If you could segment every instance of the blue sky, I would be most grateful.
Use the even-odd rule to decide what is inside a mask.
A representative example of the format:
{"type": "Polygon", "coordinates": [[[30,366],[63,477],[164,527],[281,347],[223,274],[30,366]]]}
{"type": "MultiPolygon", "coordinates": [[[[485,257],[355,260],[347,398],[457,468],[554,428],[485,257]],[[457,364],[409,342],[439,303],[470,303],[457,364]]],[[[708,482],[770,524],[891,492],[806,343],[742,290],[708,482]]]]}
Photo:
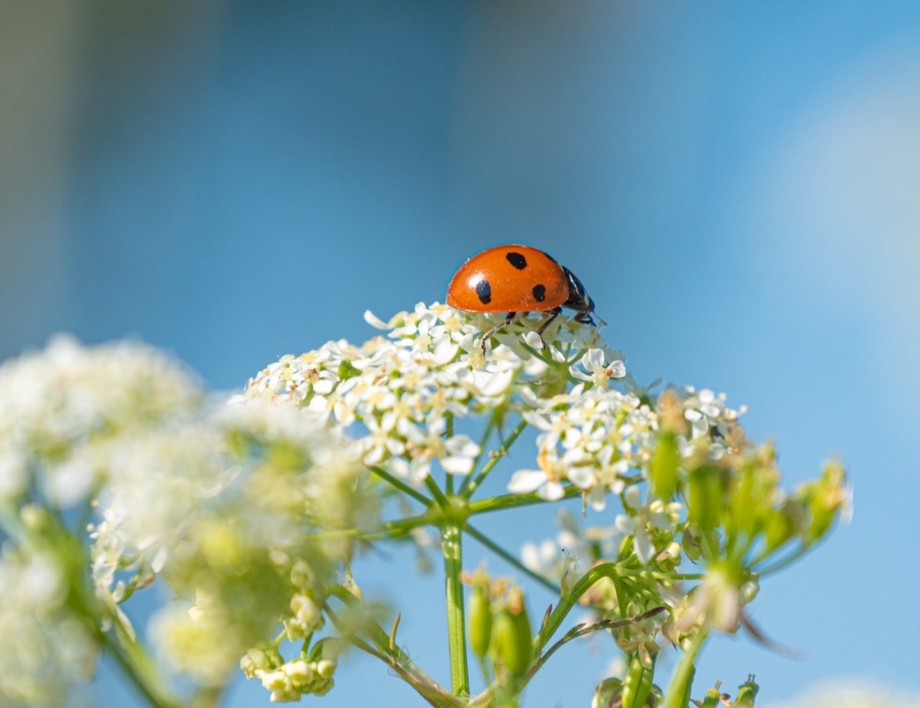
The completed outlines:
{"type": "MultiPolygon", "coordinates": [[[[64,329],[91,343],[132,335],[174,351],[216,388],[233,389],[279,355],[313,349],[329,339],[373,336],[361,315],[368,308],[383,316],[443,298],[447,281],[464,258],[486,246],[517,241],[545,249],[580,276],[609,326],[603,332],[641,382],[657,379],[725,391],[732,405],[748,404],[747,427],[756,438],[774,436],[788,485],[816,475],[827,457],[844,458],[855,482],[855,517],[804,563],[766,581],[752,610],[769,636],[804,653],[798,662],[771,653],[744,637],[717,639],[708,646],[697,675],[703,686],[720,678],[733,687],[755,672],[766,701],[784,700],[820,680],[859,675],[918,692],[914,638],[920,629],[910,528],[920,492],[920,451],[915,441],[920,374],[920,5],[906,2],[772,3],[482,3],[434,5],[388,1],[379,3],[215,2],[168,6],[63,4],[56,18],[24,10],[7,24],[29,38],[0,56],[0,245],[0,356],[11,356],[64,329]]],[[[440,578],[406,581],[413,558],[395,550],[367,559],[367,583],[405,610],[401,631],[436,676],[447,677],[440,578]]],[[[610,655],[607,643],[565,649],[530,690],[531,705],[584,706],[610,655]]],[[[345,663],[327,705],[413,705],[412,695],[382,669],[356,657],[345,663]]],[[[524,512],[492,530],[513,546],[552,534],[549,514],[524,512]]],[[[267,695],[255,684],[236,687],[230,706],[267,704],[267,695]]],[[[106,672],[98,688],[130,707],[132,694],[106,672]]],[[[505,469],[529,465],[523,451],[505,469]]],[[[469,543],[469,568],[481,552],[469,543]]],[[[553,601],[533,590],[535,606],[553,601]]]]}

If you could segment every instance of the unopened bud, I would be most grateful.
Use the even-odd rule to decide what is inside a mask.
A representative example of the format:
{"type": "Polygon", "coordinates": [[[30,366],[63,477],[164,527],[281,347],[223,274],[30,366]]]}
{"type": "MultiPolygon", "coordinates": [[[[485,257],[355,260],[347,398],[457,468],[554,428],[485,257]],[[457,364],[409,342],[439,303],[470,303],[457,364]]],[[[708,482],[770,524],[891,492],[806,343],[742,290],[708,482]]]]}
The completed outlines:
{"type": "Polygon", "coordinates": [[[322,678],[327,679],[332,677],[336,669],[336,662],[328,659],[323,659],[316,663],[316,671],[322,678]]]}
{"type": "Polygon", "coordinates": [[[491,600],[486,583],[477,582],[473,586],[470,596],[469,605],[469,628],[471,648],[476,656],[482,659],[488,651],[492,632],[492,617],[491,600]]]}
{"type": "Polygon", "coordinates": [[[724,501],[722,472],[716,467],[709,465],[705,465],[691,471],[689,478],[689,496],[688,505],[689,521],[704,531],[714,529],[719,526],[722,516],[724,501]]]}
{"type": "Polygon", "coordinates": [[[622,681],[617,678],[608,678],[601,682],[596,688],[592,701],[591,708],[610,708],[621,704],[622,688],[622,681]]]}
{"type": "Polygon", "coordinates": [[[499,610],[493,618],[491,650],[496,661],[513,674],[520,674],[529,667],[532,657],[532,641],[530,621],[523,600],[523,592],[518,588],[512,588],[509,592],[509,599],[507,605],[499,610]]]}
{"type": "Polygon", "coordinates": [[[724,695],[721,691],[721,681],[717,681],[714,687],[709,689],[708,690],[699,708],[719,708],[724,695]]]}
{"type": "Polygon", "coordinates": [[[666,429],[660,436],[649,465],[649,472],[651,479],[652,488],[656,496],[666,501],[671,499],[677,487],[678,478],[677,472],[680,459],[680,454],[674,433],[666,429]]]}
{"type": "Polygon", "coordinates": [[[732,708],[754,708],[755,702],[755,698],[759,690],[759,686],[754,681],[754,676],[750,675],[747,681],[739,687],[738,693],[732,708]]]}

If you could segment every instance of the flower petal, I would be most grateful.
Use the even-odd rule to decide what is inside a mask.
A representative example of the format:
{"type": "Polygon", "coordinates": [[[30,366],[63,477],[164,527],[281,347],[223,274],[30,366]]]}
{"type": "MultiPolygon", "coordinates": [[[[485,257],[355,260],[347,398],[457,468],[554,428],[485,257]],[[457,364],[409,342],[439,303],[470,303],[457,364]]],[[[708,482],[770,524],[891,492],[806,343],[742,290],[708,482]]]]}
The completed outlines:
{"type": "Polygon", "coordinates": [[[507,491],[514,493],[527,493],[535,491],[548,482],[545,473],[540,470],[519,470],[513,474],[507,485],[507,491]]]}

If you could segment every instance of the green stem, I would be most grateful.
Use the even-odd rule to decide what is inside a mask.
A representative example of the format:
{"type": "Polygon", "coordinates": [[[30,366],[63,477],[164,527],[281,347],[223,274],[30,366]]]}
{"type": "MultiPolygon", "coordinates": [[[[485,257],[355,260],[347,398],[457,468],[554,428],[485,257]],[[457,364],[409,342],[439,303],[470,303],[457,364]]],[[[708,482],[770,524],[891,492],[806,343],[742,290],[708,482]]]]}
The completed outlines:
{"type": "Polygon", "coordinates": [[[178,708],[178,704],[170,698],[164,695],[156,681],[152,679],[150,668],[152,663],[140,647],[129,638],[124,637],[120,643],[115,642],[109,634],[99,631],[97,635],[102,642],[104,647],[114,659],[126,677],[144,697],[148,703],[156,708],[178,708]]]}
{"type": "MultiPolygon", "coordinates": [[[[447,691],[417,666],[399,646],[394,646],[389,635],[374,621],[368,621],[365,629],[376,648],[372,647],[355,635],[353,630],[342,623],[327,602],[324,606],[324,610],[339,631],[342,637],[360,649],[379,659],[388,665],[423,697],[429,704],[438,708],[462,708],[465,704],[447,691]]],[[[330,588],[331,595],[350,607],[360,606],[361,601],[341,585],[333,584],[330,588]]]]}
{"type": "Polygon", "coordinates": [[[462,560],[462,540],[460,528],[457,524],[447,524],[442,527],[442,548],[445,574],[449,649],[452,693],[456,696],[469,696],[469,684],[465,632],[463,588],[461,582],[462,560]]]}
{"type": "Polygon", "coordinates": [[[384,480],[396,488],[428,507],[432,504],[431,500],[404,482],[385,470],[376,466],[369,468],[372,473],[384,480]]]}
{"type": "MultiPolygon", "coordinates": [[[[536,492],[518,493],[501,495],[470,503],[469,508],[470,515],[529,505],[550,503],[536,492]]],[[[583,490],[571,485],[565,488],[564,498],[569,498],[581,494],[583,490]]]]}
{"type": "Polygon", "coordinates": [[[788,556],[778,561],[771,565],[755,571],[762,577],[774,573],[786,567],[803,556],[815,546],[813,545],[804,545],[788,556]]]}
{"type": "Polygon", "coordinates": [[[525,420],[521,420],[515,428],[509,435],[499,449],[486,463],[478,474],[473,479],[462,493],[465,498],[469,499],[484,480],[528,425],[525,420]]]}
{"type": "Polygon", "coordinates": [[[691,637],[673,677],[662,708],[687,708],[685,700],[688,697],[695,669],[694,663],[701,647],[707,637],[708,631],[700,627],[691,637]]]}
{"type": "Polygon", "coordinates": [[[467,525],[464,530],[479,542],[518,570],[542,585],[551,592],[557,595],[562,594],[559,586],[523,565],[516,557],[495,543],[486,536],[471,526],[467,525]]]}
{"type": "MultiPolygon", "coordinates": [[[[448,412],[446,415],[446,430],[445,434],[447,439],[453,438],[454,432],[454,418],[453,414],[448,412]]],[[[451,473],[446,473],[445,488],[446,496],[451,498],[454,494],[454,477],[451,473]]]]}
{"type": "Polygon", "coordinates": [[[425,478],[424,482],[426,486],[431,493],[438,505],[445,509],[449,505],[449,501],[430,474],[425,478]]]}
{"type": "Polygon", "coordinates": [[[603,578],[612,578],[616,584],[619,579],[617,568],[614,563],[601,563],[590,570],[578,581],[574,585],[571,592],[567,595],[563,596],[546,621],[544,629],[539,635],[539,641],[534,643],[535,656],[539,654],[555,633],[565,618],[581,597],[597,582],[603,578]]]}
{"type": "MultiPolygon", "coordinates": [[[[479,444],[479,452],[475,458],[472,469],[478,468],[482,458],[486,451],[489,439],[497,421],[497,412],[493,412],[488,421],[479,444]]],[[[460,495],[464,495],[473,479],[472,473],[465,478],[459,490],[460,495]]]]}

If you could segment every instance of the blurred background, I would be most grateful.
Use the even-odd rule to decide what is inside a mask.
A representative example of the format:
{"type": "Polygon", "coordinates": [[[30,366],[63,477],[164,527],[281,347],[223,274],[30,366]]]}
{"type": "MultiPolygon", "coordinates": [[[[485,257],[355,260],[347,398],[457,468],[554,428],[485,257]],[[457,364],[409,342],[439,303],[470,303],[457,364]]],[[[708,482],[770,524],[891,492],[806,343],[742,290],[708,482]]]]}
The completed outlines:
{"type": "MultiPolygon", "coordinates": [[[[0,357],[13,356],[66,329],[88,343],[130,336],[167,348],[194,367],[212,388],[236,389],[267,363],[341,337],[360,342],[375,333],[361,319],[366,308],[385,318],[416,303],[442,300],[449,277],[466,257],[488,246],[516,241],[545,249],[581,277],[607,323],[605,338],[628,355],[627,366],[643,383],[657,379],[725,391],[730,405],[748,404],[747,427],[755,438],[775,437],[788,486],[817,474],[827,457],[843,457],[855,483],[855,519],[804,562],[763,584],[753,617],[770,637],[803,653],[798,661],[772,653],[743,635],[710,642],[696,677],[700,688],[722,679],[729,691],[755,672],[764,704],[776,705],[816,683],[852,677],[918,692],[919,575],[912,545],[920,488],[920,9],[916,2],[505,2],[499,3],[69,0],[24,3],[0,0],[0,357]]],[[[412,655],[443,682],[448,677],[440,572],[410,583],[412,554],[382,549],[362,567],[367,587],[405,611],[400,631],[412,655]]],[[[612,642],[605,638],[562,650],[528,691],[532,706],[586,706],[612,655],[612,642]]],[[[417,706],[421,701],[380,665],[352,655],[323,705],[417,706]]],[[[491,529],[513,546],[552,535],[551,515],[522,510],[491,529]]],[[[89,695],[105,706],[140,706],[131,687],[106,665],[89,695]]],[[[229,698],[232,707],[269,704],[263,688],[241,680],[229,698]]],[[[534,587],[532,614],[554,598],[534,587]]],[[[506,469],[533,466],[523,449],[506,469]]],[[[471,541],[466,547],[470,569],[482,553],[471,541]]]]}

